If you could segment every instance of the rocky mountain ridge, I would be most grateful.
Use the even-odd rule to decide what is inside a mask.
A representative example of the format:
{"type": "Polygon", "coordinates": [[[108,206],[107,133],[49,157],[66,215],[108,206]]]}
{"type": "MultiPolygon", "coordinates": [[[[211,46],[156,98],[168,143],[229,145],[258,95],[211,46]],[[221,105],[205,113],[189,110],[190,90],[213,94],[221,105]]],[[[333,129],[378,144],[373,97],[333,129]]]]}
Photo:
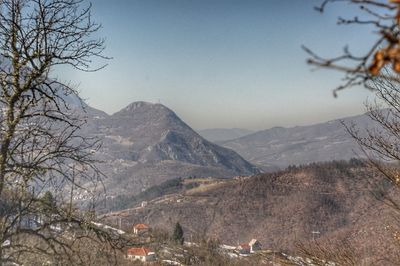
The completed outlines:
{"type": "Polygon", "coordinates": [[[94,156],[105,163],[99,166],[108,178],[104,180],[107,192],[111,195],[128,194],[135,194],[146,188],[160,183],[171,178],[193,176],[215,176],[227,178],[239,175],[250,175],[260,172],[257,168],[246,161],[234,151],[217,145],[206,140],[194,131],[171,110],[163,105],[144,102],[134,102],[113,115],[108,114],[87,106],[87,124],[83,131],[83,135],[98,137],[103,143],[101,148],[94,156]]]}

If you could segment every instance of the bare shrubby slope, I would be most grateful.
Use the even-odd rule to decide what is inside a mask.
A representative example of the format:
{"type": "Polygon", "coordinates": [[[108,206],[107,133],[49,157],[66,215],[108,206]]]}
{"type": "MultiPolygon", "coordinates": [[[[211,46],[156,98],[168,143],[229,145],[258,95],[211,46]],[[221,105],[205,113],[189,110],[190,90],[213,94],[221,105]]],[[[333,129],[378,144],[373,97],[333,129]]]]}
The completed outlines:
{"type": "Polygon", "coordinates": [[[123,224],[128,225],[135,222],[145,221],[155,227],[170,229],[178,220],[183,226],[187,239],[198,235],[221,239],[223,243],[235,245],[239,242],[245,242],[253,238],[259,239],[265,247],[277,250],[299,251],[298,243],[311,244],[318,243],[336,248],[346,242],[359,257],[366,258],[369,262],[388,257],[397,258],[398,254],[393,235],[397,229],[393,209],[387,208],[383,201],[377,199],[374,195],[390,195],[392,189],[390,184],[382,180],[378,172],[359,161],[353,160],[349,162],[340,162],[322,163],[299,167],[291,167],[284,171],[271,174],[262,174],[230,180],[206,179],[183,179],[179,190],[148,200],[147,207],[138,207],[114,213],[115,217],[123,217],[123,224]],[[313,242],[313,230],[321,233],[314,236],[317,242],[313,242]]]}

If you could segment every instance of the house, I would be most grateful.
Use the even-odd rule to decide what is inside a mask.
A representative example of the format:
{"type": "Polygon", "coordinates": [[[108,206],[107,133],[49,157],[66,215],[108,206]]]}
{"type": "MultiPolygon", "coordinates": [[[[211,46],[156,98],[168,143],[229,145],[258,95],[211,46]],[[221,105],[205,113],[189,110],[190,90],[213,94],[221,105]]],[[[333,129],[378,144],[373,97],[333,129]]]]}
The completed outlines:
{"type": "Polygon", "coordinates": [[[127,259],[132,260],[139,260],[143,262],[149,262],[154,261],[156,260],[156,256],[154,252],[152,252],[149,248],[143,247],[139,247],[141,248],[129,248],[127,251],[127,259]]]}
{"type": "Polygon", "coordinates": [[[256,253],[254,252],[258,251],[262,249],[262,246],[260,242],[256,239],[252,239],[249,243],[250,249],[250,253],[256,253]]]}
{"type": "Polygon", "coordinates": [[[241,244],[237,247],[237,249],[240,255],[241,254],[250,254],[250,248],[249,244],[245,243],[241,244]]]}
{"type": "Polygon", "coordinates": [[[150,230],[150,227],[148,225],[144,224],[137,224],[133,226],[133,230],[134,234],[139,235],[146,233],[150,230]]]}

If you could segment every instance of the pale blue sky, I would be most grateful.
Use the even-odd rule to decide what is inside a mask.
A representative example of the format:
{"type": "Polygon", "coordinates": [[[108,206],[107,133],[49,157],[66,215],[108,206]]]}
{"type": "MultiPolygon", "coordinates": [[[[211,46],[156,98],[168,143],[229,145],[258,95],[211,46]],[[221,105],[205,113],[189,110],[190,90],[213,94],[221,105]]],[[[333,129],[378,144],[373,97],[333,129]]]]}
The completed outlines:
{"type": "Polygon", "coordinates": [[[347,5],[332,5],[326,14],[321,14],[313,10],[313,6],[320,2],[312,0],[270,0],[260,1],[244,0],[240,1],[230,0],[141,0],[95,0],[93,4],[93,17],[104,26],[98,34],[106,37],[106,55],[113,57],[107,68],[95,73],[81,73],[74,71],[63,71],[62,78],[79,84],[82,97],[86,98],[91,106],[110,113],[118,111],[133,101],[161,102],[172,109],[186,122],[194,128],[235,127],[254,129],[263,129],[275,126],[293,126],[319,122],[363,112],[363,101],[372,94],[364,89],[356,88],[340,93],[338,99],[332,98],[332,89],[340,83],[341,74],[322,70],[313,72],[305,62],[307,57],[300,47],[304,44],[325,55],[337,55],[346,43],[356,51],[362,51],[368,41],[368,30],[355,27],[336,26],[336,16],[352,11],[347,5]]]}

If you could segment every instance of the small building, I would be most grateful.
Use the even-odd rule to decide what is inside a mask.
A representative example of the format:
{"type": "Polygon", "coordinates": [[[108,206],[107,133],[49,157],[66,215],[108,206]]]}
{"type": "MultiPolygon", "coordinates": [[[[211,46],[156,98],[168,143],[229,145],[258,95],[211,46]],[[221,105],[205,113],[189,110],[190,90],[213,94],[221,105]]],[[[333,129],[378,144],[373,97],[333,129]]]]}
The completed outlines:
{"type": "Polygon", "coordinates": [[[146,201],[142,201],[141,204],[142,209],[143,208],[147,206],[148,204],[148,202],[146,201]]]}
{"type": "Polygon", "coordinates": [[[262,250],[262,246],[260,242],[256,239],[252,239],[249,243],[250,249],[250,253],[256,253],[254,252],[258,251],[262,250]]]}
{"type": "Polygon", "coordinates": [[[249,244],[245,243],[241,244],[237,247],[237,249],[240,255],[241,254],[250,254],[250,248],[249,244]]]}
{"type": "Polygon", "coordinates": [[[127,251],[127,259],[132,260],[139,260],[143,262],[149,262],[154,261],[156,260],[156,256],[154,252],[150,249],[145,247],[142,247],[138,248],[129,248],[127,251]]]}
{"type": "Polygon", "coordinates": [[[139,235],[149,232],[150,228],[147,224],[137,224],[133,226],[133,233],[137,235],[139,235]]]}

